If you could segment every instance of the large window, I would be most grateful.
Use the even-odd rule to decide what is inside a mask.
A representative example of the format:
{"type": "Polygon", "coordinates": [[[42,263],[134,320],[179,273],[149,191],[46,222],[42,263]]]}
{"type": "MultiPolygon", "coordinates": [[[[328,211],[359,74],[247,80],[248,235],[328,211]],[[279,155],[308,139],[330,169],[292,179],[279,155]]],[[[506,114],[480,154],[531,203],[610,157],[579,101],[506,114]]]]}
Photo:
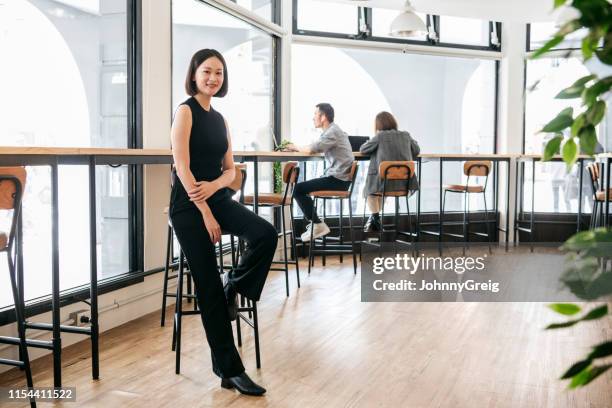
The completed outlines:
{"type": "Polygon", "coordinates": [[[489,50],[501,50],[501,45],[498,36],[502,25],[484,20],[460,17],[429,15],[419,12],[415,12],[426,26],[425,32],[411,38],[394,37],[390,35],[390,27],[395,18],[401,14],[403,10],[395,8],[402,3],[396,4],[389,2],[372,5],[394,8],[378,8],[362,7],[366,2],[359,2],[355,5],[323,0],[293,0],[293,33],[300,34],[357,39],[368,41],[380,41],[411,44],[454,47],[489,50]]]}
{"type": "Polygon", "coordinates": [[[442,16],[440,19],[440,32],[439,37],[441,43],[447,43],[462,44],[478,46],[489,46],[490,28],[488,21],[469,18],[442,16]]]}
{"type": "Polygon", "coordinates": [[[280,0],[230,0],[237,4],[253,12],[259,16],[271,21],[278,23],[280,23],[274,20],[275,7],[277,7],[276,2],[280,0]]]}
{"type": "MultiPolygon", "coordinates": [[[[127,0],[102,0],[93,2],[85,0],[3,0],[0,4],[0,110],[1,114],[0,125],[1,144],[5,146],[33,146],[110,147],[125,148],[131,144],[128,135],[128,85],[132,79],[128,73],[127,0]]],[[[89,212],[87,191],[88,175],[86,166],[59,166],[59,230],[61,290],[89,283],[89,212]]],[[[29,300],[51,293],[51,236],[50,173],[48,168],[31,166],[27,169],[28,177],[23,204],[25,299],[29,300]]],[[[126,168],[99,167],[96,172],[97,184],[99,278],[103,279],[129,271],[129,194],[128,172],[126,168]]],[[[13,304],[5,261],[0,259],[0,307],[13,304]]]]}
{"type": "MultiPolygon", "coordinates": [[[[528,50],[536,50],[540,48],[554,36],[559,29],[555,22],[540,22],[536,23],[531,23],[528,27],[528,37],[529,41],[528,46],[528,50]]],[[[567,35],[563,41],[552,49],[581,49],[581,41],[587,31],[583,28],[567,35]]]]}
{"type": "MultiPolygon", "coordinates": [[[[541,153],[550,135],[538,131],[563,109],[571,105],[576,113],[582,109],[580,99],[554,99],[561,90],[571,85],[576,79],[594,73],[602,77],[612,74],[612,70],[594,58],[583,64],[579,58],[545,58],[527,61],[525,128],[525,153],[541,153]]],[[[536,175],[535,184],[536,198],[535,211],[560,213],[577,212],[579,192],[578,183],[579,169],[577,164],[567,173],[565,163],[557,162],[536,164],[536,175]]],[[[601,148],[605,151],[612,149],[612,113],[608,111],[605,118],[598,127],[597,132],[601,148]]],[[[591,211],[592,195],[588,181],[588,177],[585,171],[583,179],[583,211],[591,211]]],[[[531,166],[527,166],[525,174],[525,208],[531,209],[531,187],[532,177],[531,166]]]]}
{"type": "Polygon", "coordinates": [[[297,3],[297,10],[293,10],[297,15],[297,29],[299,30],[346,34],[355,35],[358,33],[358,8],[350,5],[327,2],[322,0],[299,0],[297,3]]]}
{"type": "MultiPolygon", "coordinates": [[[[307,144],[316,139],[320,132],[313,128],[312,117],[315,105],[320,102],[329,102],[335,107],[336,123],[350,135],[373,135],[375,114],[384,110],[392,112],[398,120],[400,128],[409,132],[420,143],[422,153],[492,153],[494,149],[494,136],[496,65],[494,61],[469,58],[444,57],[308,45],[294,44],[292,48],[292,71],[291,134],[295,143],[307,144]]],[[[422,211],[438,211],[438,162],[425,162],[423,166],[422,211]]],[[[462,171],[459,163],[444,163],[445,182],[454,183],[462,181],[462,171]]],[[[353,205],[359,212],[363,211],[362,193],[366,163],[363,163],[353,205]]],[[[462,209],[459,197],[450,197],[446,207],[452,211],[462,209]]],[[[320,174],[323,167],[311,164],[307,170],[309,177],[320,174]]],[[[471,208],[481,208],[481,201],[471,208]]]]}
{"type": "MultiPolygon", "coordinates": [[[[273,36],[255,27],[244,21],[199,1],[191,0],[173,0],[172,52],[173,72],[172,83],[173,109],[189,97],[185,94],[184,85],[185,76],[191,56],[200,48],[214,48],[221,52],[226,60],[230,80],[228,94],[223,98],[214,98],[212,102],[213,107],[224,115],[229,125],[234,151],[273,150],[274,124],[274,110],[275,40],[273,36]]],[[[260,164],[258,182],[261,191],[271,191],[271,164],[260,164]]],[[[249,165],[248,172],[249,176],[245,190],[248,194],[253,191],[253,170],[249,165]]]]}

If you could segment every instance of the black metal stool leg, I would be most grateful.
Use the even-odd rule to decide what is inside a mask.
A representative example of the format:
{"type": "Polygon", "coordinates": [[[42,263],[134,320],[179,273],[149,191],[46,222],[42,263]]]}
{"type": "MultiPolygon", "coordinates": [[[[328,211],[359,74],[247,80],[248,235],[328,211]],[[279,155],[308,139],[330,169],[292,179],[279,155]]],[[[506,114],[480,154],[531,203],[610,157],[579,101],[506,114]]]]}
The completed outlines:
{"type": "MultiPolygon", "coordinates": [[[[311,227],[311,231],[309,244],[309,248],[308,269],[308,273],[309,275],[311,271],[311,267],[313,264],[313,249],[314,241],[313,237],[314,229],[314,222],[311,227]]],[[[317,203],[317,199],[316,197],[314,198],[313,209],[311,215],[311,223],[312,221],[312,217],[314,217],[314,215],[317,203]]]]}
{"type": "MultiPolygon", "coordinates": [[[[343,199],[340,199],[340,205],[339,226],[339,241],[342,246],[344,244],[343,235],[343,199]]],[[[343,263],[343,255],[341,252],[339,256],[340,258],[340,263],[343,263]]]]}
{"type": "Polygon", "coordinates": [[[293,204],[291,204],[290,207],[291,230],[292,257],[295,263],[297,283],[299,289],[301,285],[300,283],[299,262],[297,254],[297,248],[295,236],[295,224],[293,214],[293,204]]]}
{"type": "Polygon", "coordinates": [[[284,265],[284,269],[286,285],[286,296],[289,297],[289,280],[288,259],[287,244],[287,240],[286,236],[287,234],[285,218],[284,205],[281,205],[280,210],[281,208],[281,232],[283,236],[283,245],[284,265]]]}
{"type": "Polygon", "coordinates": [[[253,324],[255,344],[256,358],[256,366],[258,369],[261,368],[260,345],[259,342],[259,333],[258,318],[256,302],[252,300],[253,320],[253,324]]]}
{"type": "Polygon", "coordinates": [[[175,329],[175,350],[176,354],[175,369],[175,373],[178,374],[180,373],[180,363],[181,341],[182,317],[182,299],[183,285],[184,271],[183,262],[184,255],[181,250],[179,258],[179,270],[177,287],[176,306],[175,329]]]}
{"type": "MultiPolygon", "coordinates": [[[[10,275],[12,293],[13,295],[18,331],[20,356],[26,376],[26,381],[27,387],[32,388],[33,384],[31,368],[25,334],[24,305],[23,301],[19,295],[16,283],[16,275],[15,264],[13,263],[10,251],[7,251],[8,266],[10,275]]],[[[30,404],[32,407],[36,407],[36,401],[31,399],[30,404]]]]}
{"type": "MultiPolygon", "coordinates": [[[[323,202],[323,220],[326,220],[326,212],[327,200],[326,198],[322,198],[323,202]]],[[[322,241],[323,249],[327,249],[326,246],[327,240],[327,236],[322,236],[322,241]]],[[[325,251],[322,255],[321,262],[322,260],[322,266],[326,266],[326,258],[325,251]]]]}
{"type": "Polygon", "coordinates": [[[353,262],[354,270],[354,274],[356,274],[357,266],[356,256],[355,251],[355,244],[353,232],[353,221],[352,206],[350,197],[348,198],[349,218],[349,233],[351,242],[353,262]]]}
{"type": "Polygon", "coordinates": [[[168,226],[167,238],[166,257],[164,273],[164,277],[162,297],[161,320],[161,326],[164,328],[165,324],[166,304],[169,274],[170,261],[172,240],[172,227],[168,226]]]}
{"type": "Polygon", "coordinates": [[[492,253],[491,242],[492,234],[490,230],[490,226],[486,198],[486,193],[487,192],[483,191],[483,196],[485,211],[485,223],[487,231],[487,238],[489,246],[489,251],[490,255],[492,253]]]}

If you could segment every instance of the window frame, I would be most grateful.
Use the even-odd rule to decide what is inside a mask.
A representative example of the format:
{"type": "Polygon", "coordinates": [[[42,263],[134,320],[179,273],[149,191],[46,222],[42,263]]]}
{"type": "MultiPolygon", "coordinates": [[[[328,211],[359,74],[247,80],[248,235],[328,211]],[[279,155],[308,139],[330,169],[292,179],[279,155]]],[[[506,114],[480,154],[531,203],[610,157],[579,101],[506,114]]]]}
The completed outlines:
{"type": "Polygon", "coordinates": [[[439,41],[441,24],[439,15],[427,14],[427,18],[426,23],[427,27],[433,26],[437,39],[433,40],[427,35],[428,40],[418,40],[399,38],[392,38],[376,36],[372,35],[372,27],[373,17],[372,8],[368,7],[356,7],[357,11],[357,35],[300,29],[298,26],[298,2],[301,0],[292,0],[292,33],[295,35],[357,40],[411,45],[421,45],[434,47],[453,48],[470,50],[493,51],[500,51],[502,45],[501,26],[500,22],[489,21],[489,44],[485,46],[455,43],[447,43],[439,41]],[[494,45],[491,40],[494,32],[499,40],[499,45],[494,45]],[[366,28],[365,32],[359,28],[363,18],[366,28]]]}
{"type": "MultiPolygon", "coordinates": [[[[129,271],[103,279],[98,279],[98,294],[100,295],[142,282],[147,275],[161,271],[164,268],[157,268],[150,271],[144,271],[144,204],[143,171],[141,165],[128,165],[128,215],[129,271]]],[[[143,142],[142,123],[143,119],[142,94],[142,0],[125,0],[126,4],[127,43],[127,118],[127,148],[143,149],[143,142]]],[[[85,301],[90,297],[90,283],[60,291],[60,305],[64,306],[85,301]]],[[[25,307],[25,318],[48,312],[52,310],[51,293],[28,301],[25,307]]],[[[15,322],[14,304],[0,309],[0,327],[15,322]]]]}

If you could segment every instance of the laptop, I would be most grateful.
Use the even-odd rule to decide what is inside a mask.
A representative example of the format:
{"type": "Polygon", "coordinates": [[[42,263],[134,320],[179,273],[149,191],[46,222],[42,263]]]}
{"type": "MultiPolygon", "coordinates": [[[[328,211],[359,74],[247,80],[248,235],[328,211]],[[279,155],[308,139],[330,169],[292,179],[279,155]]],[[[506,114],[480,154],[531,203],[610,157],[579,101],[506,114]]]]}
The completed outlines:
{"type": "Polygon", "coordinates": [[[348,136],[349,141],[353,152],[359,152],[361,146],[365,143],[371,138],[367,136],[348,136]]]}

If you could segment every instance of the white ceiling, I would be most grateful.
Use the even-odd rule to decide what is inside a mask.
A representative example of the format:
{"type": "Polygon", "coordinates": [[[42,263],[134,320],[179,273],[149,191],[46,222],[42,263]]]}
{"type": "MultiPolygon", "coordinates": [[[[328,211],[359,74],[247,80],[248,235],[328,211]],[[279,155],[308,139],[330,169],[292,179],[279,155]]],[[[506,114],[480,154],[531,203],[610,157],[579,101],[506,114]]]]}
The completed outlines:
{"type": "MultiPolygon", "coordinates": [[[[505,22],[524,22],[555,21],[555,15],[551,14],[553,7],[553,0],[411,0],[412,5],[417,12],[460,17],[468,17],[505,22]]],[[[342,0],[325,0],[331,2],[349,4],[357,6],[365,6],[375,8],[384,8],[401,10],[406,0],[366,0],[362,1],[342,0]]]]}

